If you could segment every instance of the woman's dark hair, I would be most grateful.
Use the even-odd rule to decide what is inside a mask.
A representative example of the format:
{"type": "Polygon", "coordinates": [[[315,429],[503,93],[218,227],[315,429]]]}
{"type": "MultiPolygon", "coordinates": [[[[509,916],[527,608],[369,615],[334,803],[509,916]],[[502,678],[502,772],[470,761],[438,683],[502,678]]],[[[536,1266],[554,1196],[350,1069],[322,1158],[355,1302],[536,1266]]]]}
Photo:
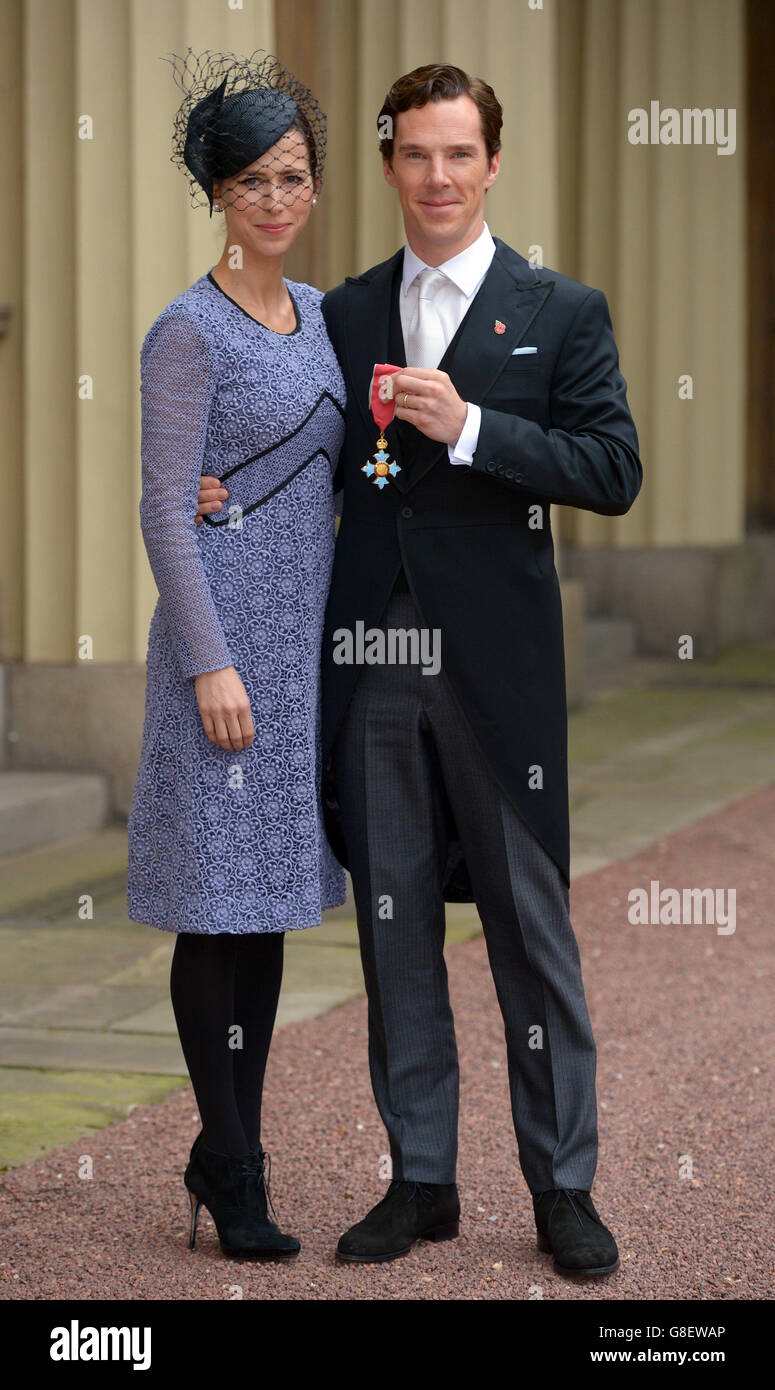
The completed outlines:
{"type": "Polygon", "coordinates": [[[395,116],[413,107],[421,107],[432,101],[445,100],[467,95],[474,101],[479,111],[482,134],[489,161],[501,147],[502,107],[491,87],[481,79],[469,77],[462,69],[450,64],[426,64],[401,77],[392,85],[385,98],[377,122],[379,133],[385,128],[385,116],[390,117],[390,135],[381,135],[379,148],[383,156],[392,164],[395,116]]]}
{"type": "Polygon", "coordinates": [[[298,131],[303,136],[307,149],[309,159],[311,175],[314,181],[317,174],[317,159],[315,142],[308,122],[303,112],[300,110],[289,129],[298,131]]]}

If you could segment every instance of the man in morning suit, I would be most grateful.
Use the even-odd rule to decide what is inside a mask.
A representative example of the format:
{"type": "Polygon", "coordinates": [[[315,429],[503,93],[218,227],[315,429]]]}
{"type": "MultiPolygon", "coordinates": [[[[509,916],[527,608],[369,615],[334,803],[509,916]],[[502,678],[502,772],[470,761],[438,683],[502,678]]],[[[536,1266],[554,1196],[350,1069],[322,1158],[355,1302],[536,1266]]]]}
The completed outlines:
{"type": "Polygon", "coordinates": [[[532,1194],[540,1248],[554,1251],[556,1268],[573,1273],[609,1273],[619,1265],[615,1239],[600,1221],[590,1196],[597,1158],[596,1051],[583,990],[578,948],[568,913],[569,847],[563,630],[550,524],[552,501],[614,516],[628,512],[643,476],[605,295],[549,270],[538,270],[487,230],[484,195],[499,173],[501,109],[491,88],[449,65],[427,65],[396,81],[379,114],[394,138],[381,141],[385,177],[401,201],[407,242],[392,258],[328,292],[321,308],[348,387],[346,434],[335,483],[344,493],[323,642],[323,747],[329,839],[352,874],[369,1011],[369,1059],[375,1098],[389,1137],[394,1179],[382,1201],[338,1242],[339,1258],[373,1262],[403,1254],[418,1237],[456,1235],[459,1213],[456,1177],[458,1064],[443,952],[445,899],[477,903],[505,1029],[512,1109],[522,1171],[532,1194]],[[368,629],[440,629],[441,671],[426,675],[418,663],[358,665],[337,662],[337,642],[360,621],[368,629]],[[408,367],[394,378],[395,420],[385,431],[393,470],[381,487],[363,465],[374,457],[378,431],[368,407],[370,378],[376,362],[408,367]]]}

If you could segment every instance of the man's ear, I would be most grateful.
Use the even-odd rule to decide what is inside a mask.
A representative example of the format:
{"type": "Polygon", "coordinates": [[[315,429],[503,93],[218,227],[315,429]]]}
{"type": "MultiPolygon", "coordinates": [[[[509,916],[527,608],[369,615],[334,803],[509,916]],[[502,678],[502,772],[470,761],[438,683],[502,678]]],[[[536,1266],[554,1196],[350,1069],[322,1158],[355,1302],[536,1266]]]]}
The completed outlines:
{"type": "Polygon", "coordinates": [[[387,157],[383,155],[382,159],[383,165],[383,173],[387,183],[392,187],[396,187],[396,179],[390,162],[387,157]]]}
{"type": "Polygon", "coordinates": [[[484,182],[485,194],[495,181],[498,175],[500,166],[500,151],[497,150],[490,161],[488,173],[484,182]]]}

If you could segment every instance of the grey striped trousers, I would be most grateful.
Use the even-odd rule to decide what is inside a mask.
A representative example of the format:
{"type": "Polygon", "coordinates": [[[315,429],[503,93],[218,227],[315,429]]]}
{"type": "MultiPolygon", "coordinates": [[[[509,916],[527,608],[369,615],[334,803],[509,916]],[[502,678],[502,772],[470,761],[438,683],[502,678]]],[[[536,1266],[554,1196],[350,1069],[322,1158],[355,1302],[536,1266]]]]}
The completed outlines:
{"type": "MultiPolygon", "coordinates": [[[[597,1161],[596,1050],[584,994],[579,953],[568,910],[568,893],[558,868],[499,789],[482,756],[442,669],[438,675],[424,674],[420,664],[364,665],[334,747],[334,771],[355,897],[361,954],[368,997],[370,1073],[376,1102],[387,1131],[395,1177],[438,1184],[456,1181],[459,1078],[457,1051],[444,956],[445,918],[442,885],[450,835],[456,832],[463,845],[505,1029],[512,1112],[521,1169],[531,1192],[564,1187],[591,1189],[597,1161]]],[[[420,617],[408,592],[392,595],[379,626],[420,629],[420,617]]]]}

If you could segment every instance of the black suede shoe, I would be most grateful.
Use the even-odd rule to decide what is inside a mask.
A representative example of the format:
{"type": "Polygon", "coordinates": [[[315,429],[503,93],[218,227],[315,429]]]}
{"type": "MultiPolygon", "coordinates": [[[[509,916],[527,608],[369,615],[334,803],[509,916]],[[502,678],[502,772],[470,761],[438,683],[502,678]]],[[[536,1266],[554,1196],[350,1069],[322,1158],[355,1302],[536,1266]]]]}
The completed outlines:
{"type": "Polygon", "coordinates": [[[348,1230],[340,1239],[336,1253],[340,1259],[355,1262],[383,1262],[407,1254],[417,1239],[437,1241],[455,1238],[459,1233],[460,1207],[456,1184],[437,1185],[393,1179],[385,1196],[362,1221],[348,1230]]]}
{"type": "Polygon", "coordinates": [[[224,1155],[208,1149],[201,1143],[201,1134],[194,1140],[184,1178],[189,1194],[191,1209],[190,1249],[194,1250],[199,1209],[204,1204],[211,1213],[217,1230],[222,1251],[226,1256],[256,1259],[289,1259],[299,1254],[300,1244],[296,1238],[283,1233],[268,1213],[272,1210],[269,1189],[270,1160],[261,1145],[241,1156],[224,1155]]]}
{"type": "Polygon", "coordinates": [[[590,1192],[573,1189],[552,1190],[533,1195],[533,1201],[539,1251],[554,1253],[554,1269],[561,1274],[572,1275],[599,1276],[613,1273],[620,1264],[616,1243],[612,1234],[601,1221],[592,1201],[590,1192]]]}

